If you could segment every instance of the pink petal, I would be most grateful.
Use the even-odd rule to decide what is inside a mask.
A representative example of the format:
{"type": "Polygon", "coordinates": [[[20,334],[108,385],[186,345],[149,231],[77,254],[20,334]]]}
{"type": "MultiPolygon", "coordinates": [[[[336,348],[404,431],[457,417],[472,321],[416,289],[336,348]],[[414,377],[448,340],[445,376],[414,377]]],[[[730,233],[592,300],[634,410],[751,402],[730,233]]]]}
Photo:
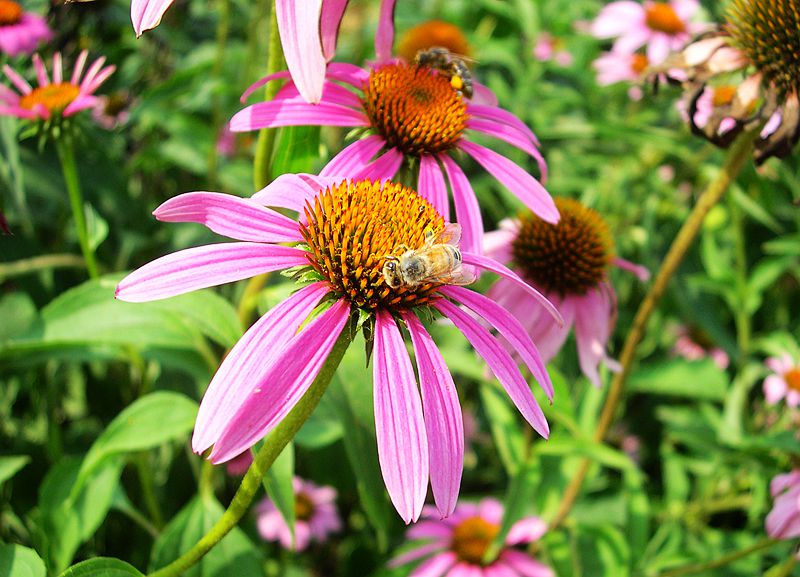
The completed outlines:
{"type": "Polygon", "coordinates": [[[429,474],[428,446],[421,402],[413,369],[401,334],[393,318],[388,312],[382,310],[376,313],[373,367],[374,403],[379,460],[384,480],[392,502],[406,524],[417,520],[424,504],[429,474]]]}
{"type": "Polygon", "coordinates": [[[498,524],[502,523],[504,512],[504,508],[502,504],[498,499],[491,497],[485,497],[478,504],[477,515],[491,523],[498,524]]]}
{"type": "Polygon", "coordinates": [[[69,104],[61,114],[65,117],[73,115],[79,112],[96,106],[98,99],[97,97],[88,95],[83,95],[78,97],[69,104]]]}
{"type": "Polygon", "coordinates": [[[650,271],[645,267],[621,258],[617,257],[613,259],[612,264],[617,267],[633,274],[641,281],[644,282],[648,281],[650,277],[650,271]]]}
{"type": "Polygon", "coordinates": [[[250,199],[266,206],[286,208],[301,213],[307,202],[311,200],[328,187],[343,181],[344,177],[318,177],[314,175],[300,174],[283,174],[277,178],[263,189],[252,196],[250,199]]]}
{"type": "Polygon", "coordinates": [[[62,56],[60,52],[56,52],[53,56],[53,84],[61,84],[63,79],[63,71],[62,56]]]}
{"type": "Polygon", "coordinates": [[[320,36],[320,20],[323,0],[276,0],[275,7],[281,41],[286,62],[294,82],[303,98],[309,103],[315,104],[320,102],[325,74],[326,60],[323,54],[320,36]]]}
{"type": "Polygon", "coordinates": [[[775,498],[781,493],[793,486],[800,485],[800,470],[796,469],[788,473],[778,475],[773,478],[770,483],[770,493],[773,498],[775,498]]]}
{"type": "MultiPolygon", "coordinates": [[[[440,541],[449,541],[452,537],[453,528],[444,521],[438,519],[436,520],[423,520],[415,524],[407,530],[406,534],[407,538],[415,540],[420,539],[432,539],[440,541]]],[[[427,511],[423,514],[429,513],[435,517],[440,517],[438,510],[434,511],[427,511]]]]}
{"type": "Polygon", "coordinates": [[[392,56],[394,37],[394,13],[396,0],[382,0],[381,3],[379,20],[375,40],[375,46],[376,60],[379,64],[391,60],[392,56]]]}
{"type": "Polygon", "coordinates": [[[235,114],[230,121],[230,131],[237,132],[284,126],[304,126],[313,125],[336,126],[369,126],[369,120],[360,112],[344,106],[322,102],[316,105],[290,100],[274,100],[260,103],[249,106],[235,114]]]}
{"type": "Polygon", "coordinates": [[[353,176],[354,179],[360,179],[381,180],[392,179],[397,173],[403,161],[404,157],[402,153],[396,148],[391,148],[362,169],[353,176]]]}
{"type": "Polygon", "coordinates": [[[193,192],[180,195],[168,200],[156,209],[153,214],[158,220],[166,222],[194,222],[203,224],[216,233],[238,240],[269,243],[303,241],[297,222],[273,210],[266,208],[255,201],[226,194],[210,192],[193,192]]]}
{"type": "MultiPolygon", "coordinates": [[[[361,102],[358,96],[348,89],[338,84],[326,80],[323,84],[323,93],[322,97],[325,102],[333,104],[337,104],[357,109],[362,107],[361,102]]],[[[295,99],[300,101],[304,101],[296,85],[292,83],[289,83],[280,88],[275,97],[276,100],[280,100],[295,99]]]]}
{"type": "Polygon", "coordinates": [[[766,402],[771,405],[776,403],[782,399],[786,394],[788,388],[783,378],[777,375],[770,375],[764,380],[763,387],[766,402]]]}
{"type": "Polygon", "coordinates": [[[519,577],[519,574],[508,566],[501,562],[496,561],[491,565],[484,568],[485,577],[519,577]]]}
{"type": "Polygon", "coordinates": [[[633,24],[630,29],[616,40],[611,51],[627,54],[633,54],[640,48],[646,45],[653,35],[653,33],[647,26],[643,24],[633,24]]]}
{"type": "Polygon", "coordinates": [[[533,157],[537,162],[541,175],[541,180],[546,182],[547,176],[547,165],[540,151],[534,146],[526,135],[519,132],[516,127],[506,124],[496,122],[475,117],[470,117],[467,122],[467,128],[489,135],[504,141],[518,148],[533,157]]]}
{"type": "Polygon", "coordinates": [[[453,194],[453,202],[455,209],[457,221],[462,227],[463,234],[460,245],[461,250],[467,252],[481,255],[482,245],[483,223],[477,199],[467,177],[456,163],[446,153],[438,156],[443,165],[453,194]]]}
{"type": "Polygon", "coordinates": [[[350,177],[368,165],[372,159],[381,149],[385,143],[382,137],[375,135],[370,135],[365,138],[356,141],[348,146],[336,155],[320,172],[320,176],[345,176],[350,177]]]}
{"type": "Polygon", "coordinates": [[[461,139],[458,146],[472,157],[522,201],[529,208],[542,219],[553,224],[557,223],[559,219],[558,211],[552,198],[545,188],[534,178],[524,170],[513,162],[489,149],[471,142],[461,139]]]}
{"type": "Polygon", "coordinates": [[[420,565],[411,572],[408,577],[442,577],[456,562],[456,555],[451,551],[446,551],[431,558],[420,565]]]}
{"type": "Polygon", "coordinates": [[[247,88],[240,98],[240,101],[243,103],[257,90],[273,80],[280,79],[285,79],[290,77],[290,73],[287,71],[280,71],[261,78],[247,88]]]}
{"type": "MultiPolygon", "coordinates": [[[[576,302],[580,297],[569,296],[564,298],[557,305],[564,320],[564,325],[560,325],[548,316],[540,315],[535,319],[531,317],[524,325],[533,340],[537,345],[545,363],[553,359],[563,346],[574,323],[576,312],[576,302]]],[[[557,300],[559,296],[552,296],[553,300],[557,300]]]]}
{"type": "Polygon", "coordinates": [[[145,31],[156,27],[160,22],[165,12],[172,4],[174,0],[132,0],[131,5],[131,18],[134,29],[138,38],[145,31]]]}
{"type": "Polygon", "coordinates": [[[455,508],[463,470],[464,434],[462,415],[456,388],[449,370],[436,345],[414,313],[408,312],[401,315],[410,333],[416,359],[424,410],[424,417],[429,448],[431,485],[437,508],[443,517],[449,516],[455,508]]]}
{"type": "Polygon", "coordinates": [[[470,342],[480,356],[484,358],[488,366],[498,379],[523,416],[539,434],[545,438],[549,437],[549,428],[546,420],[536,400],[513,360],[494,337],[487,330],[468,315],[453,304],[446,300],[440,299],[434,303],[434,307],[451,320],[470,342]]]}
{"type": "Polygon", "coordinates": [[[330,61],[334,57],[336,49],[336,44],[340,25],[344,11],[348,4],[348,0],[323,0],[320,22],[320,31],[323,53],[326,61],[330,61]]]}
{"type": "Polygon", "coordinates": [[[644,23],[645,12],[642,5],[631,1],[617,1],[606,5],[600,12],[592,24],[591,33],[598,38],[609,38],[629,33],[631,27],[644,23]]]}
{"type": "Polygon", "coordinates": [[[4,64],[2,70],[7,77],[23,95],[29,94],[32,90],[32,88],[30,84],[12,68],[6,64],[4,64]]]}
{"type": "Polygon", "coordinates": [[[347,301],[340,300],[313,320],[287,342],[279,352],[269,359],[269,366],[258,381],[253,383],[251,391],[223,431],[221,437],[214,445],[210,458],[215,463],[223,462],[234,457],[266,435],[290,412],[312,384],[327,358],[349,318],[350,306],[347,301]]]}
{"type": "Polygon", "coordinates": [[[494,260],[506,265],[513,260],[513,242],[518,235],[519,229],[519,221],[507,218],[500,222],[498,230],[492,231],[484,234],[482,247],[484,255],[494,260]]]}
{"type": "Polygon", "coordinates": [[[82,92],[86,94],[92,93],[98,89],[115,71],[117,67],[110,65],[101,71],[89,82],[82,86],[82,92]]]}
{"type": "Polygon", "coordinates": [[[441,293],[466,306],[488,322],[507,340],[523,360],[542,389],[552,402],[554,393],[553,386],[538,350],[517,319],[501,306],[490,299],[474,291],[457,286],[447,286],[440,289],[441,293]]]}
{"type": "Polygon", "coordinates": [[[83,72],[84,67],[86,62],[88,58],[88,50],[84,49],[80,53],[76,62],[74,66],[73,72],[70,83],[74,85],[79,84],[79,80],[83,72]]]}
{"type": "Polygon", "coordinates": [[[428,543],[416,548],[410,550],[405,553],[391,559],[386,565],[390,568],[395,568],[412,562],[432,554],[442,549],[447,545],[441,542],[434,542],[432,543],[428,543]]]}
{"type": "Polygon", "coordinates": [[[495,107],[498,105],[498,100],[496,95],[486,86],[478,82],[473,82],[473,92],[472,103],[495,107]]]}
{"type": "Polygon", "coordinates": [[[599,287],[590,290],[576,302],[577,306],[575,317],[575,330],[580,366],[583,373],[596,387],[600,387],[602,383],[598,370],[599,363],[606,358],[606,347],[613,326],[614,306],[610,300],[608,292],[599,287]]]}
{"type": "Polygon", "coordinates": [[[32,59],[39,86],[43,87],[49,85],[50,83],[46,68],[41,58],[38,53],[33,55],[32,59]]]}
{"type": "Polygon", "coordinates": [[[509,566],[523,577],[555,577],[554,571],[549,567],[535,560],[526,554],[516,550],[506,549],[501,555],[499,560],[509,566]]]}
{"type": "Polygon", "coordinates": [[[483,256],[465,252],[462,251],[462,260],[464,264],[472,265],[492,272],[514,283],[536,299],[559,324],[563,325],[564,321],[560,314],[553,304],[543,295],[537,290],[518,276],[518,275],[503,265],[489,258],[483,256]]]}
{"type": "Polygon", "coordinates": [[[669,36],[663,33],[656,33],[651,37],[647,47],[647,54],[648,62],[653,65],[661,64],[669,55],[671,51],[669,36]]]}
{"type": "Polygon", "coordinates": [[[366,70],[353,64],[340,62],[336,62],[328,64],[327,75],[329,79],[347,83],[358,89],[362,89],[365,83],[368,81],[370,73],[366,70]]]}
{"type": "Polygon", "coordinates": [[[528,137],[534,146],[538,148],[542,146],[538,139],[530,128],[519,118],[510,112],[496,106],[483,105],[470,103],[467,109],[469,116],[505,124],[515,129],[528,137]]]}
{"type": "Polygon", "coordinates": [[[154,260],[126,276],[117,286],[115,297],[127,302],[142,302],[162,299],[196,290],[239,280],[272,271],[309,264],[305,251],[296,248],[256,243],[241,242],[214,244],[182,250],[154,260]]]}
{"type": "Polygon", "coordinates": [[[95,60],[87,71],[81,83],[80,87],[82,92],[93,82],[95,78],[102,68],[105,62],[106,58],[105,57],[101,57],[95,60]]]}
{"type": "Polygon", "coordinates": [[[547,524],[541,518],[533,516],[534,517],[526,517],[518,521],[513,525],[506,538],[506,544],[510,545],[527,544],[539,539],[547,532],[547,524]]]}
{"type": "MultiPolygon", "coordinates": [[[[420,168],[418,180],[418,191],[420,195],[433,205],[437,212],[449,222],[449,208],[447,187],[439,164],[434,156],[425,154],[420,156],[420,168]]],[[[466,228],[464,224],[459,221],[463,228],[466,228]]]]}

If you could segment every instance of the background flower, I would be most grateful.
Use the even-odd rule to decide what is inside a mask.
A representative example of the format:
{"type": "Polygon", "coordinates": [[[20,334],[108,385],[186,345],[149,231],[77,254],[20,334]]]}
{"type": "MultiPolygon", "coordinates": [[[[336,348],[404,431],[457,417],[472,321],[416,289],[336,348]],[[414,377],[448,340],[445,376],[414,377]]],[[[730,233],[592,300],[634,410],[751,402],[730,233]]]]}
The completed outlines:
{"type": "Polygon", "coordinates": [[[766,530],[770,537],[777,539],[792,539],[800,536],[800,470],[795,470],[789,473],[779,475],[773,478],[770,484],[770,492],[774,500],[774,506],[767,516],[765,523],[766,530]]]}
{"type": "Polygon", "coordinates": [[[34,13],[24,11],[20,4],[12,0],[0,0],[0,52],[12,57],[22,54],[31,54],[40,43],[50,41],[53,35],[44,18],[34,13]]]}
{"type": "Polygon", "coordinates": [[[769,404],[774,404],[784,398],[788,406],[797,407],[800,403],[800,367],[787,352],[779,357],[768,358],[764,364],[773,372],[764,380],[763,387],[765,398],[769,404]]]}

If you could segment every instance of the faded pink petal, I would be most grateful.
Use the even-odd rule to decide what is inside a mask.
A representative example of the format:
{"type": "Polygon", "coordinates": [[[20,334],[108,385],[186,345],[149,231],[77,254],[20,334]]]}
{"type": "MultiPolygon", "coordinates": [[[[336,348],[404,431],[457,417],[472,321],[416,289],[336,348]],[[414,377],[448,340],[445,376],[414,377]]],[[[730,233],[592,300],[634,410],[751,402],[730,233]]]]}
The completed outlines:
{"type": "Polygon", "coordinates": [[[645,14],[643,6],[637,2],[629,1],[617,1],[605,5],[592,24],[591,29],[591,33],[598,38],[611,38],[628,32],[632,26],[639,24],[643,24],[645,14]]]}
{"type": "Polygon", "coordinates": [[[275,7],[281,41],[286,62],[292,78],[300,93],[307,102],[314,104],[319,103],[322,97],[323,84],[325,76],[326,60],[323,54],[320,32],[320,22],[323,0],[276,0],[275,7]]]}
{"type": "Polygon", "coordinates": [[[612,262],[613,265],[619,268],[635,275],[640,281],[645,282],[649,280],[650,276],[650,272],[646,267],[639,265],[618,257],[615,257],[612,262]]]}
{"type": "Polygon", "coordinates": [[[777,497],[781,493],[795,485],[800,486],[800,470],[796,469],[788,473],[776,475],[770,482],[770,493],[773,498],[777,497]]]}

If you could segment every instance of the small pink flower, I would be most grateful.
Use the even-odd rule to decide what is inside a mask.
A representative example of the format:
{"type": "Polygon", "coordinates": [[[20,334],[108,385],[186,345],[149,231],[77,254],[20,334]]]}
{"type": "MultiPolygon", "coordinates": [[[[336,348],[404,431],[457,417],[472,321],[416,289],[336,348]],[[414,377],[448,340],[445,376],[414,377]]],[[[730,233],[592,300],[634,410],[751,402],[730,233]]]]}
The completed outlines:
{"type": "Polygon", "coordinates": [[[422,516],[423,520],[406,532],[407,539],[421,542],[416,548],[392,560],[389,565],[396,568],[425,558],[408,576],[411,577],[555,577],[553,570],[515,547],[537,541],[547,530],[546,522],[535,516],[525,517],[514,524],[506,537],[504,546],[495,559],[487,565],[482,560],[489,546],[500,531],[504,510],[500,502],[491,498],[486,498],[476,504],[460,502],[449,518],[443,520],[433,508],[425,507],[422,516]]]}
{"type": "Polygon", "coordinates": [[[0,0],[0,52],[12,57],[22,54],[30,54],[34,52],[38,45],[42,42],[51,40],[53,35],[44,18],[36,14],[24,11],[18,3],[12,0],[0,0]]]}
{"type": "Polygon", "coordinates": [[[281,513],[269,498],[265,498],[256,508],[258,530],[261,537],[268,541],[277,541],[287,550],[302,551],[308,548],[311,542],[324,543],[330,535],[341,530],[341,521],[335,505],[337,494],[334,488],[329,486],[319,486],[295,476],[293,483],[295,498],[295,511],[294,544],[291,531],[281,513]]]}
{"type": "Polygon", "coordinates": [[[770,491],[775,503],[766,518],[765,525],[768,535],[775,539],[793,539],[800,536],[800,470],[794,470],[789,473],[779,475],[773,478],[770,484],[770,491]]]}
{"type": "Polygon", "coordinates": [[[785,353],[779,357],[770,357],[765,362],[766,366],[774,373],[766,377],[763,384],[764,395],[768,404],[775,404],[782,399],[785,399],[787,406],[794,407],[800,406],[800,367],[789,354],[785,353]]]}
{"type": "MultiPolygon", "coordinates": [[[[225,358],[202,399],[191,444],[199,454],[214,446],[209,457],[214,464],[231,460],[269,433],[292,409],[310,387],[343,331],[356,331],[355,322],[368,322],[373,336],[373,394],[379,461],[390,498],[406,523],[418,518],[425,500],[429,477],[435,502],[442,516],[451,513],[457,500],[463,465],[464,433],[460,406],[453,378],[439,350],[420,320],[433,312],[450,319],[485,360],[524,417],[544,438],[550,434],[546,418],[509,352],[487,328],[457,305],[463,305],[495,328],[513,347],[550,399],[554,390],[538,351],[516,318],[489,298],[458,285],[468,283],[471,275],[460,266],[418,285],[389,282],[386,275],[387,256],[403,253],[402,246],[421,249],[433,231],[440,243],[458,244],[459,225],[447,225],[432,205],[410,189],[397,183],[285,174],[250,199],[220,193],[196,192],[180,195],[162,204],[153,214],[161,221],[203,223],[214,231],[239,241],[191,248],[159,258],[126,276],[117,286],[116,298],[132,302],[156,300],[269,272],[292,269],[309,282],[266,314],[248,330],[225,358]],[[409,333],[417,364],[416,375],[400,327],[409,333]],[[274,206],[300,213],[297,221],[267,207],[274,206]]],[[[459,254],[464,265],[489,271],[509,280],[560,320],[557,310],[544,297],[501,264],[489,258],[462,250],[459,254]]]]}
{"type": "Polygon", "coordinates": [[[725,370],[729,365],[729,355],[722,349],[714,345],[706,334],[702,331],[685,326],[682,326],[677,328],[677,339],[672,350],[674,354],[679,356],[688,360],[697,360],[710,357],[719,368],[725,370]]]}
{"type": "Polygon", "coordinates": [[[538,60],[544,62],[552,60],[561,66],[565,67],[570,66],[573,62],[573,58],[571,53],[563,48],[563,41],[543,31],[538,37],[533,50],[533,56],[538,60]]]}
{"type": "Polygon", "coordinates": [[[39,119],[46,120],[56,117],[68,117],[96,105],[98,100],[94,93],[99,87],[115,70],[114,66],[103,67],[105,57],[98,58],[83,76],[83,71],[89,52],[84,50],[80,54],[76,63],[70,80],[66,81],[63,76],[61,53],[56,52],[53,58],[53,76],[51,81],[44,64],[37,53],[32,57],[39,85],[34,88],[21,76],[8,65],[3,66],[3,72],[19,92],[15,92],[4,86],[0,86],[0,115],[9,116],[33,120],[39,119]]]}
{"type": "Polygon", "coordinates": [[[643,73],[647,68],[649,64],[647,57],[642,54],[638,53],[629,54],[616,51],[602,53],[593,63],[593,67],[597,70],[597,83],[602,86],[608,85],[620,82],[637,82],[642,80],[643,73]]]}
{"type": "Polygon", "coordinates": [[[233,156],[236,152],[236,135],[231,131],[228,122],[222,128],[218,137],[216,147],[217,152],[220,156],[227,157],[233,156]]]}
{"type": "Polygon", "coordinates": [[[647,59],[654,64],[659,64],[665,60],[670,52],[681,50],[693,36],[705,29],[705,25],[690,22],[700,7],[697,0],[671,0],[667,2],[656,2],[647,0],[642,4],[628,0],[609,3],[599,13],[592,26],[592,34],[599,38],[616,38],[613,51],[632,54],[642,47],[646,47],[647,59]]]}
{"type": "Polygon", "coordinates": [[[98,96],[96,103],[92,110],[92,117],[96,123],[107,130],[113,130],[127,123],[130,117],[129,107],[130,105],[130,96],[122,91],[109,95],[98,96]]]}

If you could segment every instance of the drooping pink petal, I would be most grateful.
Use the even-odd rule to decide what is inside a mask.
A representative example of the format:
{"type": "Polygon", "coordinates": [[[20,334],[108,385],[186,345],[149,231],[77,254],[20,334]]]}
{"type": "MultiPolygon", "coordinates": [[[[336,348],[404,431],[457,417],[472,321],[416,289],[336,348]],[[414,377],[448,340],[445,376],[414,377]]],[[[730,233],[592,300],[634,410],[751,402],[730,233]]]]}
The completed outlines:
{"type": "MultiPolygon", "coordinates": [[[[523,325],[528,333],[536,344],[545,363],[553,359],[563,346],[567,339],[574,323],[577,308],[576,303],[581,297],[569,296],[562,298],[557,295],[552,295],[553,299],[564,320],[564,324],[560,325],[551,317],[541,314],[536,319],[531,315],[523,325]]],[[[530,301],[529,297],[524,300],[530,301]]]]}
{"type": "Polygon", "coordinates": [[[462,259],[464,264],[472,265],[492,272],[514,283],[536,299],[561,326],[565,323],[559,312],[549,300],[537,290],[518,276],[518,275],[503,265],[489,258],[482,256],[462,251],[462,259]]]}
{"type": "MultiPolygon", "coordinates": [[[[449,214],[448,192],[442,171],[435,156],[425,154],[420,156],[420,167],[418,179],[418,193],[429,202],[433,205],[437,212],[444,217],[446,221],[450,221],[449,214]]],[[[462,231],[468,227],[458,219],[462,227],[462,231]]]]}
{"type": "Polygon", "coordinates": [[[485,577],[482,567],[471,563],[472,562],[459,561],[451,568],[446,577],[485,577]]]}
{"type": "Polygon", "coordinates": [[[482,245],[483,223],[478,202],[469,180],[458,165],[446,153],[438,156],[443,165],[453,194],[453,202],[457,220],[462,228],[462,237],[460,245],[461,250],[467,252],[481,255],[482,245]]]}
{"type": "Polygon", "coordinates": [[[384,63],[389,61],[392,57],[394,38],[394,13],[396,0],[382,0],[381,3],[379,20],[375,40],[376,63],[384,63]]]}
{"type": "Polygon", "coordinates": [[[373,157],[379,152],[385,143],[382,137],[375,135],[371,135],[364,138],[360,139],[349,145],[337,154],[320,172],[320,176],[352,175],[368,166],[373,157]]]}
{"type": "Polygon", "coordinates": [[[241,96],[240,100],[243,104],[255,91],[264,86],[271,81],[281,79],[285,79],[290,78],[290,73],[287,71],[280,71],[261,78],[257,81],[249,86],[241,96]]]}
{"type": "Polygon", "coordinates": [[[496,107],[498,104],[498,99],[495,93],[486,86],[478,82],[473,82],[473,96],[471,101],[476,104],[496,107]]]}
{"type": "Polygon", "coordinates": [[[547,532],[547,523],[539,517],[526,517],[516,522],[510,530],[506,538],[506,545],[528,544],[539,539],[547,532]]]}
{"type": "Polygon", "coordinates": [[[346,300],[340,300],[313,320],[287,342],[281,351],[269,359],[270,365],[258,382],[254,383],[250,393],[230,420],[212,449],[210,460],[215,463],[223,462],[234,457],[270,432],[294,407],[311,385],[321,369],[349,318],[350,306],[346,300]]]}
{"type": "Polygon", "coordinates": [[[320,33],[320,22],[323,0],[276,0],[275,7],[281,41],[286,62],[294,82],[303,98],[309,103],[315,104],[320,102],[325,74],[326,60],[323,54],[320,33]]]}
{"type": "Polygon", "coordinates": [[[172,4],[174,0],[132,0],[131,5],[131,19],[137,37],[141,36],[144,31],[157,27],[166,11],[172,4]]]}
{"type": "Polygon", "coordinates": [[[468,141],[462,138],[459,142],[458,147],[466,152],[513,193],[529,208],[537,215],[547,222],[554,224],[559,221],[559,213],[552,198],[545,188],[533,177],[515,163],[499,154],[487,148],[468,141]]]}
{"type": "Polygon", "coordinates": [[[598,370],[599,363],[606,358],[606,345],[612,329],[611,321],[613,316],[612,306],[607,292],[598,287],[591,289],[581,297],[575,315],[575,330],[580,366],[582,371],[593,384],[599,388],[602,384],[598,370]]]}
{"type": "Polygon", "coordinates": [[[510,344],[523,360],[542,389],[552,402],[554,393],[553,386],[541,357],[535,345],[518,320],[502,307],[490,299],[474,291],[457,286],[447,286],[440,289],[441,293],[466,306],[490,323],[510,344]]]}
{"type": "Polygon", "coordinates": [[[484,234],[483,238],[482,253],[486,256],[505,265],[509,264],[513,259],[513,242],[517,237],[519,230],[519,221],[515,219],[505,218],[498,225],[498,229],[484,234]]]}
{"type": "Polygon", "coordinates": [[[645,282],[649,280],[650,276],[650,272],[646,267],[639,265],[618,257],[615,257],[612,262],[613,265],[621,269],[629,272],[635,275],[640,281],[645,282]]]}
{"type": "Polygon", "coordinates": [[[317,177],[316,175],[296,174],[287,173],[279,176],[264,188],[253,195],[250,199],[266,206],[286,208],[301,213],[306,203],[328,186],[342,181],[343,177],[317,177]]]}
{"type": "MultiPolygon", "coordinates": [[[[353,92],[337,83],[326,80],[323,84],[323,100],[328,103],[340,105],[358,109],[361,108],[361,102],[358,96],[353,92]]],[[[303,102],[304,100],[297,87],[294,83],[288,83],[279,89],[275,96],[275,100],[283,100],[294,99],[303,102]]]]}
{"type": "Polygon", "coordinates": [[[484,577],[519,577],[519,574],[501,561],[496,561],[491,565],[484,567],[484,577]]]}
{"type": "Polygon", "coordinates": [[[390,179],[394,177],[402,164],[404,157],[402,153],[396,148],[390,148],[382,155],[370,163],[354,175],[353,179],[360,179],[381,180],[390,179]]]}
{"type": "Polygon", "coordinates": [[[486,105],[469,103],[467,109],[468,114],[472,117],[475,117],[495,122],[506,124],[524,134],[529,138],[535,147],[539,148],[541,145],[538,139],[530,128],[524,122],[511,112],[493,105],[486,105]]]}
{"type": "Polygon", "coordinates": [[[546,439],[549,435],[549,427],[542,411],[515,363],[499,342],[482,326],[452,303],[444,299],[440,299],[432,305],[452,321],[470,342],[475,349],[484,359],[491,370],[498,379],[522,415],[537,432],[546,439]]]}
{"type": "Polygon", "coordinates": [[[457,560],[456,554],[451,551],[446,551],[432,557],[415,568],[409,575],[409,577],[443,577],[453,566],[457,560]]]}
{"type": "Polygon", "coordinates": [[[373,365],[374,406],[379,460],[384,480],[392,502],[406,524],[417,520],[424,504],[429,474],[428,445],[421,402],[413,369],[401,334],[391,314],[382,310],[376,314],[373,365]]]}
{"type": "Polygon", "coordinates": [[[162,299],[200,289],[240,280],[268,272],[308,264],[305,251],[291,247],[243,242],[208,245],[182,250],[157,259],[129,274],[118,284],[115,295],[118,299],[130,302],[143,302],[162,299]]]}
{"type": "Polygon", "coordinates": [[[348,0],[323,0],[320,22],[320,31],[323,53],[325,60],[329,62],[335,55],[338,33],[343,14],[348,4],[348,0]]]}
{"type": "Polygon", "coordinates": [[[500,123],[476,117],[470,117],[467,122],[467,128],[489,135],[502,140],[518,148],[533,157],[537,162],[541,175],[542,182],[547,181],[547,165],[541,153],[531,142],[527,135],[519,132],[517,128],[508,124],[500,123]]]}
{"type": "Polygon", "coordinates": [[[290,100],[272,100],[251,105],[236,113],[230,121],[230,130],[234,132],[248,131],[271,127],[320,125],[325,126],[369,126],[369,121],[363,113],[341,105],[322,102],[316,105],[290,100]]]}
{"type": "Polygon", "coordinates": [[[429,448],[431,485],[437,508],[443,517],[449,516],[455,508],[459,491],[463,467],[464,441],[464,432],[461,410],[455,385],[447,365],[433,340],[412,311],[401,314],[411,336],[420,382],[424,412],[424,418],[429,448]]]}
{"type": "Polygon", "coordinates": [[[500,555],[499,560],[508,565],[520,575],[523,577],[555,577],[554,571],[549,567],[539,562],[522,552],[511,549],[506,549],[500,555]]]}
{"type": "Polygon", "coordinates": [[[179,195],[166,201],[152,213],[157,219],[166,222],[194,222],[203,224],[216,233],[238,240],[270,243],[302,241],[297,222],[252,200],[215,192],[192,192],[179,195]]]}

